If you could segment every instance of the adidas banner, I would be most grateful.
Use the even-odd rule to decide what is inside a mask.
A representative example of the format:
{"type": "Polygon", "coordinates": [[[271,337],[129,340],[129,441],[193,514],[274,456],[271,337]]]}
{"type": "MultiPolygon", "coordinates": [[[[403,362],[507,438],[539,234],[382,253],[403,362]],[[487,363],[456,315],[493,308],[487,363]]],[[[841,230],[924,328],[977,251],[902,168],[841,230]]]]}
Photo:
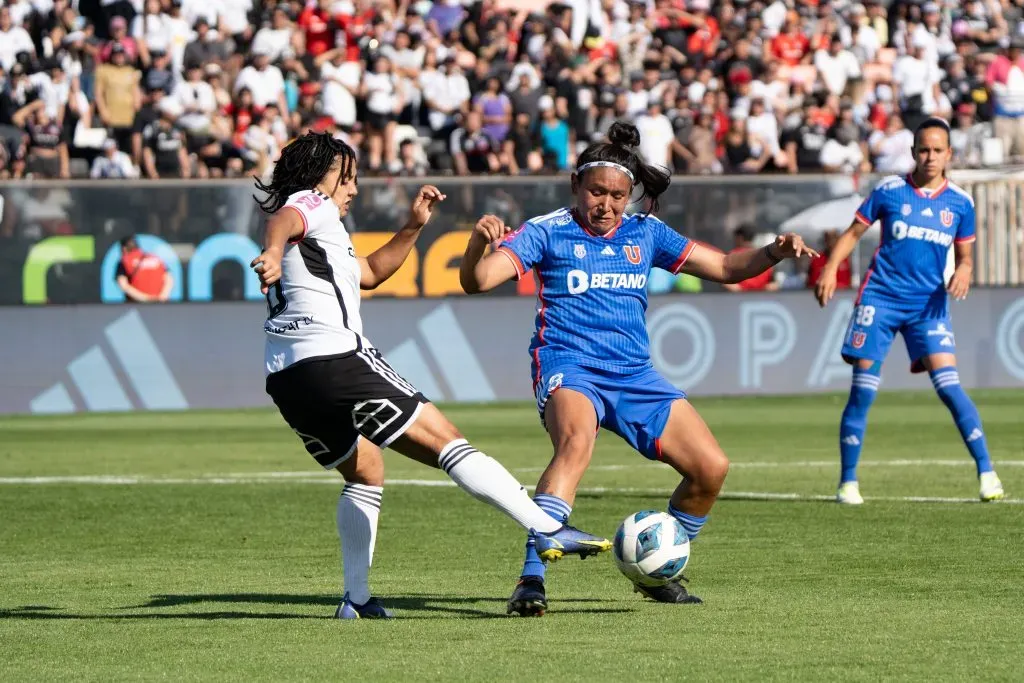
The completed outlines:
{"type": "MultiPolygon", "coordinates": [[[[6,309],[2,351],[7,363],[0,377],[0,413],[63,413],[85,411],[169,410],[271,406],[264,389],[263,356],[265,304],[214,303],[140,306],[15,307],[6,309]]],[[[652,355],[656,368],[690,395],[781,394],[847,390],[852,372],[838,356],[853,306],[850,293],[843,294],[822,312],[808,291],[742,296],[727,294],[653,296],[647,316],[652,355]]],[[[362,306],[366,334],[406,379],[433,400],[471,402],[532,399],[528,346],[536,315],[535,302],[523,296],[437,299],[373,299],[362,306]]],[[[1014,289],[975,290],[967,301],[951,304],[955,334],[960,380],[967,388],[1024,386],[1024,301],[1014,289]]],[[[928,375],[911,375],[904,345],[897,339],[886,365],[884,389],[929,389],[928,375]]]]}

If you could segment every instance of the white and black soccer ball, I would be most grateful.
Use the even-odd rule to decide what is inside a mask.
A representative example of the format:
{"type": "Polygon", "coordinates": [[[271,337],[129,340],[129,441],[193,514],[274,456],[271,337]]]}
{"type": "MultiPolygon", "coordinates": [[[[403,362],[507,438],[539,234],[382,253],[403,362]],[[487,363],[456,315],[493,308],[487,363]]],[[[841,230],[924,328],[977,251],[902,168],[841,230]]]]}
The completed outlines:
{"type": "Polygon", "coordinates": [[[624,519],[614,536],[613,552],[618,569],[632,582],[647,586],[663,585],[678,578],[686,567],[690,553],[689,538],[683,526],[672,516],[664,512],[650,510],[633,513],[624,519]]]}

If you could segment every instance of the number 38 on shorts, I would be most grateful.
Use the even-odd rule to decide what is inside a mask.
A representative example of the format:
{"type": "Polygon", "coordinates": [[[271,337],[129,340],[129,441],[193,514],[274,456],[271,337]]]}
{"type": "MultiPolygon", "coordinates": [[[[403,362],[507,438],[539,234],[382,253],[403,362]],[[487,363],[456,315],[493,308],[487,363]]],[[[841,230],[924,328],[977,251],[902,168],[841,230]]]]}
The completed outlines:
{"type": "Polygon", "coordinates": [[[897,332],[903,337],[911,363],[915,362],[929,355],[940,353],[955,353],[954,339],[950,319],[944,306],[927,306],[921,311],[902,311],[874,305],[862,304],[854,308],[842,349],[842,355],[848,359],[885,360],[897,332]]]}

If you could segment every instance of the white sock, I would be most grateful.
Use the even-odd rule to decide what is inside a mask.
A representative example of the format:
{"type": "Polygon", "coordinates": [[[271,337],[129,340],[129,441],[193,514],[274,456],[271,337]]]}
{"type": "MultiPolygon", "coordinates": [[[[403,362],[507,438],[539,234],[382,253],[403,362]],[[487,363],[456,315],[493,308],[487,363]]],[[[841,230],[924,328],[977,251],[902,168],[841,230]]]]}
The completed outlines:
{"type": "Polygon", "coordinates": [[[341,542],[344,588],[352,602],[361,605],[365,604],[371,597],[368,582],[373,555],[383,487],[351,483],[346,483],[339,499],[337,510],[337,526],[341,542]]]}
{"type": "Polygon", "coordinates": [[[446,445],[439,455],[439,465],[461,488],[476,498],[502,511],[525,529],[550,534],[562,525],[553,519],[533,501],[527,491],[500,463],[472,447],[465,439],[457,439],[446,445]]]}

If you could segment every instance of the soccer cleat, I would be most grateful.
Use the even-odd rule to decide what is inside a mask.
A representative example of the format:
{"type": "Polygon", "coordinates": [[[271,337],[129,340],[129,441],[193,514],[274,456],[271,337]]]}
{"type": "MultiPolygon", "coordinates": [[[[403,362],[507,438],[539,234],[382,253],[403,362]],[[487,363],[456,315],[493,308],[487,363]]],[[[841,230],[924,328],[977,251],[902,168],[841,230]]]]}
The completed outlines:
{"type": "MultiPolygon", "coordinates": [[[[638,592],[647,597],[658,602],[674,604],[703,604],[703,599],[689,593],[686,588],[682,586],[680,580],[675,580],[660,586],[643,586],[639,584],[634,584],[634,592],[638,592]]],[[[685,577],[680,577],[681,580],[688,581],[685,577]]]]}
{"type": "Polygon", "coordinates": [[[536,544],[536,551],[541,559],[548,562],[554,562],[566,555],[574,554],[584,558],[612,549],[612,543],[607,539],[592,535],[568,525],[564,525],[557,530],[548,534],[535,532],[536,544]]]}
{"type": "Polygon", "coordinates": [[[520,578],[509,600],[507,608],[507,614],[515,613],[522,617],[533,616],[544,616],[547,606],[544,583],[540,577],[532,576],[528,576],[520,578]]]}
{"type": "Polygon", "coordinates": [[[349,599],[348,593],[346,593],[338,607],[335,613],[335,619],[388,619],[393,617],[393,613],[389,610],[385,609],[378,598],[372,596],[364,605],[358,605],[349,599]]]}
{"type": "Polygon", "coordinates": [[[994,471],[982,473],[979,477],[980,490],[979,494],[982,502],[989,502],[1003,499],[1005,496],[1004,490],[1000,480],[994,471]]]}
{"type": "Polygon", "coordinates": [[[857,481],[849,481],[841,484],[838,490],[836,498],[836,503],[851,505],[859,505],[865,502],[859,491],[859,485],[857,481]]]}

